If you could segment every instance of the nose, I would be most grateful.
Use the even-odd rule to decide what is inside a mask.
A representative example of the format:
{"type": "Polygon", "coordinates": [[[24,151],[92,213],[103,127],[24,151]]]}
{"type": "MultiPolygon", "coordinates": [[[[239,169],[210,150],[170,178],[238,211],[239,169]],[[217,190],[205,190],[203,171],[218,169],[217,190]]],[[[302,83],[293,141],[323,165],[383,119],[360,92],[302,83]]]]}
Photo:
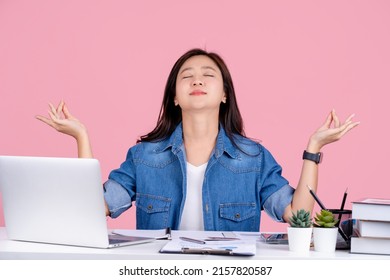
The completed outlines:
{"type": "Polygon", "coordinates": [[[201,80],[197,79],[193,81],[192,85],[195,86],[200,85],[198,86],[203,86],[203,82],[201,80]]]}

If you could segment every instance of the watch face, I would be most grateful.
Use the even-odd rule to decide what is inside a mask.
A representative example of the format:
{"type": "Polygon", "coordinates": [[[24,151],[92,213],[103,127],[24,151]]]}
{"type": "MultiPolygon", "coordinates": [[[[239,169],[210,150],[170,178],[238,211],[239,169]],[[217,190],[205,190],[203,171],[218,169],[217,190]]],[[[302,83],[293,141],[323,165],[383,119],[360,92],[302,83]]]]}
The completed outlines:
{"type": "Polygon", "coordinates": [[[323,158],[323,154],[324,153],[320,152],[318,154],[318,162],[316,163],[321,163],[323,158]]]}

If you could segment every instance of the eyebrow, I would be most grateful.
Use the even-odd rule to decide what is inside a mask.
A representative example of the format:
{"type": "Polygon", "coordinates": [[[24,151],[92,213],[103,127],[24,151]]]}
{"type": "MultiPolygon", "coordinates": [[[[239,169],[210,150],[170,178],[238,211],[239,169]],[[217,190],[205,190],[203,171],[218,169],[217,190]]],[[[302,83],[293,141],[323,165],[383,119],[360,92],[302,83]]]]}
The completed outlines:
{"type": "MultiPolygon", "coordinates": [[[[207,69],[211,70],[215,72],[217,72],[217,71],[214,67],[210,66],[202,66],[201,69],[206,69],[207,71],[207,69]]],[[[180,71],[179,75],[180,74],[188,70],[192,70],[194,68],[192,67],[187,67],[185,68],[181,71],[180,71]]]]}

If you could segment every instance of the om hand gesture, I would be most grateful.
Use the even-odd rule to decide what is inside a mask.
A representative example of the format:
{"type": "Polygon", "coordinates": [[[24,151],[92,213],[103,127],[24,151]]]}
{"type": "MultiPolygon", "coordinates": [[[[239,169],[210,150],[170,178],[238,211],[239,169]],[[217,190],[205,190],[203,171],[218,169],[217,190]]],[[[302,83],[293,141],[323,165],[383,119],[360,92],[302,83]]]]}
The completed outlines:
{"type": "Polygon", "coordinates": [[[52,104],[49,103],[49,108],[48,112],[50,117],[47,117],[37,115],[36,118],[41,121],[52,127],[58,131],[67,135],[69,135],[75,138],[77,142],[78,148],[78,157],[92,157],[92,150],[89,141],[87,130],[86,128],[78,119],[71,115],[64,101],[61,101],[56,109],[52,104]]]}
{"type": "Polygon", "coordinates": [[[340,121],[333,109],[329,114],[325,122],[310,138],[308,148],[313,152],[317,152],[324,146],[328,144],[339,140],[349,131],[361,123],[352,121],[354,114],[349,116],[344,123],[340,123],[340,121]]]}
{"type": "Polygon", "coordinates": [[[47,124],[55,129],[60,132],[71,136],[77,139],[80,135],[86,132],[85,126],[77,119],[71,115],[64,101],[61,101],[56,109],[50,102],[49,107],[48,114],[49,112],[49,118],[40,115],[36,116],[37,119],[47,124]]]}

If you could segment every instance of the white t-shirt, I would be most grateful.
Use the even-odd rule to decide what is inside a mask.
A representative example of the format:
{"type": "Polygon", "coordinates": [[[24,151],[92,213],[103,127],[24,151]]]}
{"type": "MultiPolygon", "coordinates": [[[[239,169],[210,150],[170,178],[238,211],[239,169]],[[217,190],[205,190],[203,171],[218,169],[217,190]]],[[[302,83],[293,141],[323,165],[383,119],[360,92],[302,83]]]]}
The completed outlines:
{"type": "Polygon", "coordinates": [[[181,219],[180,230],[192,230],[203,231],[204,229],[203,219],[202,200],[202,189],[206,167],[207,167],[207,163],[200,166],[194,166],[187,162],[187,187],[186,198],[182,215],[181,219]]]}

